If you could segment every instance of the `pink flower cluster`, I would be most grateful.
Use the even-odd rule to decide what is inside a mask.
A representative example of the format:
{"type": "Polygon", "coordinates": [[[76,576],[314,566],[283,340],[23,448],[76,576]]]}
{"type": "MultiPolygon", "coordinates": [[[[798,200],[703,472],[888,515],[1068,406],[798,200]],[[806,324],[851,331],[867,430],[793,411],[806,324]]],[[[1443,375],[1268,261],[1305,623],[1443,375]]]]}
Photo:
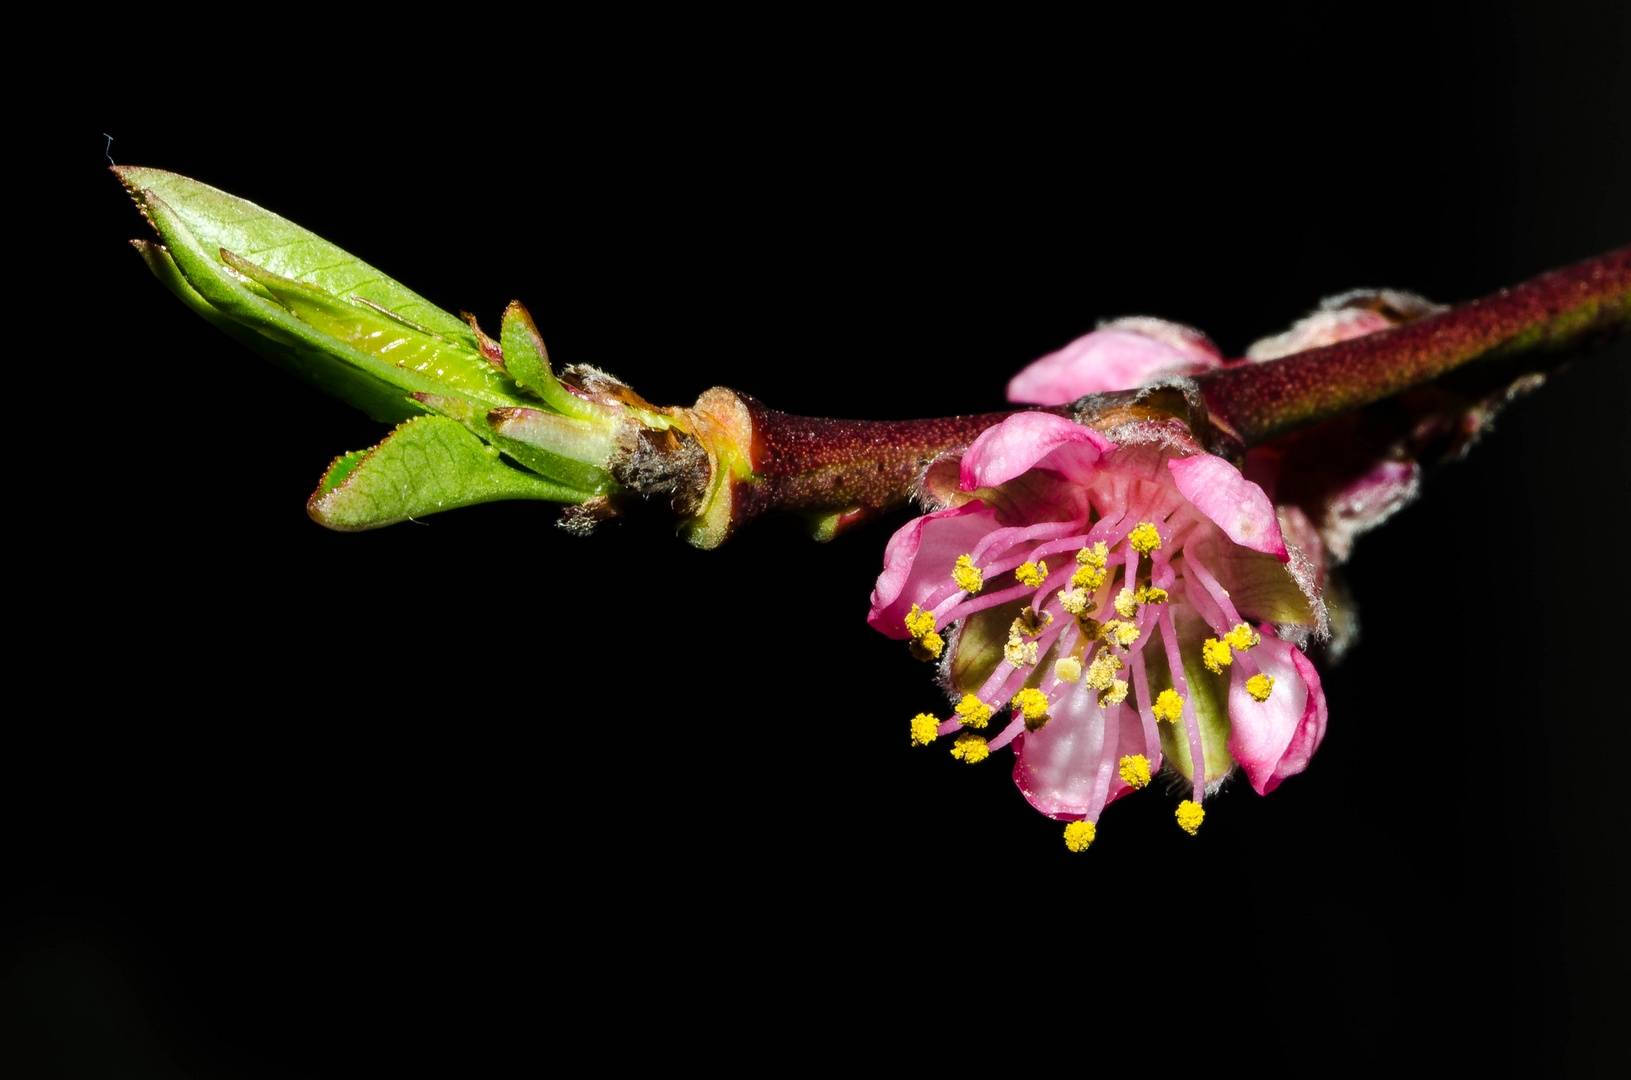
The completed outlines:
{"type": "MultiPolygon", "coordinates": [[[[1065,840],[1074,851],[1088,847],[1106,804],[1146,784],[1162,766],[1189,782],[1191,794],[1177,809],[1178,824],[1193,833],[1203,817],[1202,802],[1238,764],[1258,793],[1266,793],[1306,766],[1325,730],[1326,708],[1317,673],[1297,646],[1312,632],[1325,632],[1313,567],[1285,542],[1270,498],[1226,460],[1204,452],[1179,421],[1130,421],[1105,434],[1051,414],[1023,412],[986,431],[960,458],[935,462],[924,479],[924,497],[938,509],[907,524],[891,538],[873,595],[868,622],[887,635],[911,641],[915,654],[939,660],[941,679],[954,704],[948,716],[919,715],[911,724],[914,743],[955,735],[951,754],[973,763],[1010,744],[1015,750],[1014,780],[1033,807],[1068,823],[1065,840]]],[[[1140,341],[1145,357],[1173,360],[1170,370],[1217,361],[1215,351],[1178,338],[1163,351],[1140,341]]]]}

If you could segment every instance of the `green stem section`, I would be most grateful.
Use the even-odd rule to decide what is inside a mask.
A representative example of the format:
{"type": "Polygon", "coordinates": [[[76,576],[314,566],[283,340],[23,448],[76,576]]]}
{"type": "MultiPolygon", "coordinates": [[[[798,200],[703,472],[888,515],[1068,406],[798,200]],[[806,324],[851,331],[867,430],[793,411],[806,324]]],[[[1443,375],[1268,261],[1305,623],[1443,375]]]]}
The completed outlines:
{"type": "Polygon", "coordinates": [[[1213,421],[1247,448],[1442,377],[1469,364],[1584,348],[1626,331],[1631,324],[1631,246],[1547,274],[1479,300],[1391,329],[1264,363],[1240,363],[1197,378],[1213,421]]]}

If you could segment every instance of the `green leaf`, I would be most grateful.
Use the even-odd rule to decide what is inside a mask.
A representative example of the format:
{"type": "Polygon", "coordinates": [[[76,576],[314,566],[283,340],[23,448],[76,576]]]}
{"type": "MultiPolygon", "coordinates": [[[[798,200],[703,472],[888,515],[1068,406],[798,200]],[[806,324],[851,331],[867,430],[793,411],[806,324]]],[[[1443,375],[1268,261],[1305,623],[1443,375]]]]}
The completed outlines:
{"type": "Polygon", "coordinates": [[[437,416],[421,416],[402,424],[374,449],[345,455],[335,461],[307,505],[313,519],[330,528],[347,531],[375,528],[449,509],[503,499],[532,499],[579,504],[589,498],[586,493],[552,483],[504,464],[498,453],[455,421],[437,416]]]}
{"type": "MultiPolygon", "coordinates": [[[[463,353],[476,358],[452,369],[444,365],[419,372],[363,351],[308,324],[274,300],[255,291],[239,277],[255,272],[263,292],[267,282],[283,281],[280,290],[292,298],[299,288],[307,312],[320,311],[313,298],[321,294],[311,286],[273,277],[223,250],[206,251],[179,215],[153,192],[145,192],[143,210],[165,242],[173,264],[200,298],[222,315],[266,337],[284,357],[294,354],[297,373],[306,375],[324,389],[373,414],[379,398],[409,392],[440,392],[453,382],[462,394],[491,405],[521,405],[522,401],[503,390],[509,384],[477,354],[463,353]],[[357,397],[345,393],[358,383],[344,368],[370,377],[357,397]]],[[[359,317],[384,322],[386,318],[376,310],[358,307],[359,317]]],[[[392,330],[406,335],[416,333],[392,320],[392,330]]],[[[417,411],[396,407],[396,413],[417,411]]]]}
{"type": "MultiPolygon", "coordinates": [[[[243,344],[380,420],[405,421],[377,447],[336,458],[307,505],[312,518],[334,529],[368,529],[454,507],[501,499],[535,499],[576,504],[619,489],[604,466],[615,447],[614,432],[625,406],[587,402],[556,381],[530,317],[506,318],[506,335],[519,328],[518,363],[549,410],[519,395],[520,387],[496,363],[498,352],[467,325],[326,241],[246,201],[174,174],[148,169],[115,169],[162,240],[134,245],[157,278],[193,310],[243,344]],[[499,451],[540,475],[506,465],[499,451]]],[[[197,368],[177,365],[176,378],[197,377],[197,368]]]]}
{"type": "Polygon", "coordinates": [[[397,379],[418,375],[442,388],[493,402],[516,402],[513,383],[479,352],[408,322],[394,312],[369,304],[346,302],[313,285],[278,276],[225,248],[220,253],[223,264],[267,291],[285,309],[312,328],[381,362],[400,373],[397,379]]]}
{"type": "Polygon", "coordinates": [[[224,315],[192,287],[163,246],[147,241],[131,242],[157,278],[192,310],[241,344],[285,370],[384,423],[396,423],[424,413],[423,408],[406,396],[401,388],[345,363],[338,363],[327,349],[315,348],[298,341],[278,341],[224,315]]]}
{"type": "Polygon", "coordinates": [[[525,307],[518,301],[512,301],[504,312],[501,325],[501,347],[506,368],[517,385],[535,394],[557,413],[590,421],[603,421],[605,410],[576,396],[562,386],[555,377],[542,338],[525,307]]]}
{"type": "Polygon", "coordinates": [[[282,277],[308,282],[338,297],[358,296],[397,313],[427,329],[476,350],[479,346],[470,328],[459,319],[326,240],[250,202],[184,176],[157,169],[124,166],[112,169],[141,206],[144,191],[151,191],[168,204],[206,250],[228,249],[282,277]]]}

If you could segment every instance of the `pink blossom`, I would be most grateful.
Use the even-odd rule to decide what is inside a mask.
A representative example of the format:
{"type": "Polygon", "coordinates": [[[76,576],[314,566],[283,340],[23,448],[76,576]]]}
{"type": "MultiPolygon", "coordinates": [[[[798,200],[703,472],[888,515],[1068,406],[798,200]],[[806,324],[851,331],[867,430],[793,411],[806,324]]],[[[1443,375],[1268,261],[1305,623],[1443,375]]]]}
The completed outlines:
{"type": "Polygon", "coordinates": [[[952,754],[973,763],[1012,743],[1017,753],[1013,776],[1025,797],[1042,813],[1070,822],[1065,839],[1074,850],[1087,846],[1105,805],[1147,783],[1163,763],[1193,787],[1177,818],[1191,832],[1199,824],[1202,802],[1238,764],[1260,794],[1304,768],[1323,734],[1327,714],[1318,676],[1296,645],[1326,620],[1307,561],[1286,546],[1269,497],[1225,460],[1203,452],[1180,423],[1143,422],[1117,428],[1121,446],[1092,429],[1046,413],[1024,413],[987,430],[958,460],[935,463],[924,480],[925,499],[940,508],[907,524],[891,538],[872,598],[869,623],[891,637],[909,640],[920,658],[939,657],[941,679],[955,706],[948,717],[921,715],[912,722],[914,743],[956,734],[952,754]]]}
{"type": "MultiPolygon", "coordinates": [[[[1330,297],[1286,332],[1254,341],[1243,360],[1225,360],[1204,334],[1187,326],[1152,318],[1118,319],[1025,367],[1009,384],[1008,398],[1015,403],[1049,406],[1070,403],[1088,394],[1134,389],[1223,366],[1263,361],[1380,331],[1443,310],[1442,306],[1402,290],[1361,289],[1330,297]]],[[[1375,439],[1355,430],[1361,417],[1350,415],[1252,449],[1244,459],[1245,474],[1273,499],[1280,526],[1310,565],[1315,588],[1323,591],[1331,571],[1349,558],[1355,539],[1413,501],[1419,491],[1421,471],[1407,438],[1375,439]]],[[[1446,423],[1436,401],[1414,423],[1413,437],[1435,434],[1446,423]]],[[[1358,627],[1351,608],[1339,622],[1329,655],[1339,657],[1358,627]]]]}
{"type": "Polygon", "coordinates": [[[1180,324],[1148,317],[1130,317],[1110,321],[1058,350],[1030,363],[1011,380],[1006,391],[1009,401],[1022,404],[1052,405],[1070,402],[1087,394],[1138,388],[1167,377],[1199,374],[1225,362],[1218,348],[1200,331],[1180,324]]]}
{"type": "MultiPolygon", "coordinates": [[[[1391,445],[1360,437],[1355,428],[1358,419],[1350,415],[1253,450],[1247,455],[1246,469],[1277,499],[1284,527],[1301,532],[1301,524],[1312,524],[1313,534],[1300,538],[1305,551],[1318,562],[1337,566],[1348,559],[1356,536],[1375,527],[1415,499],[1420,487],[1421,468],[1407,438],[1394,438],[1391,445]],[[1295,526],[1287,518],[1294,514],[1303,519],[1295,526]],[[1287,476],[1288,460],[1296,465],[1287,476]]],[[[1407,290],[1359,289],[1323,299],[1316,310],[1296,322],[1288,331],[1254,341],[1245,352],[1249,361],[1264,361],[1382,331],[1446,309],[1407,290]]],[[[1451,410],[1454,420],[1437,415],[1445,406],[1436,400],[1425,414],[1411,420],[1415,439],[1429,435],[1435,427],[1463,423],[1465,404],[1451,410]]]]}
{"type": "Polygon", "coordinates": [[[1247,347],[1246,358],[1255,361],[1268,360],[1366,335],[1445,310],[1443,306],[1408,291],[1389,289],[1357,289],[1323,299],[1316,310],[1298,320],[1288,331],[1259,339],[1247,347]]]}

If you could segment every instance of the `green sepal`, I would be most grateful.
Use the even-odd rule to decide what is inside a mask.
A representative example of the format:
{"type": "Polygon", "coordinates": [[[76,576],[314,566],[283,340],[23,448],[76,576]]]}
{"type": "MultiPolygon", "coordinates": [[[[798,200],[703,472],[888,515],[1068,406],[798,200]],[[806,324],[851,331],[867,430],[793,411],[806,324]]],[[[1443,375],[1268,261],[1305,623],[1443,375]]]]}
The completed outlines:
{"type": "MultiPolygon", "coordinates": [[[[532,443],[511,437],[516,425],[502,421],[493,423],[495,413],[531,412],[544,420],[585,429],[584,434],[592,435],[596,433],[580,422],[535,410],[518,409],[490,410],[485,406],[442,395],[421,394],[415,396],[420,403],[434,412],[458,422],[474,435],[496,447],[523,467],[589,496],[608,494],[621,489],[605,469],[561,456],[532,443]]],[[[609,435],[604,438],[609,453],[609,435]]]]}
{"type": "MultiPolygon", "coordinates": [[[[1241,616],[1256,621],[1312,627],[1319,625],[1321,614],[1288,569],[1277,557],[1218,538],[1198,540],[1187,547],[1187,554],[1211,571],[1227,591],[1231,601],[1241,616]]],[[[1183,556],[1173,564],[1179,575],[1184,573],[1183,556]]]]}
{"type": "Polygon", "coordinates": [[[825,543],[861,524],[874,520],[884,512],[884,508],[873,506],[852,506],[845,509],[829,512],[804,515],[805,526],[810,537],[818,542],[825,543]]]}
{"type": "Polygon", "coordinates": [[[980,611],[964,618],[951,648],[951,654],[946,667],[946,676],[951,687],[960,693],[970,693],[980,689],[1004,659],[1010,628],[1022,609],[1029,603],[1029,599],[1021,597],[1007,603],[980,611]]]}
{"type": "Polygon", "coordinates": [[[830,542],[838,533],[840,523],[849,511],[837,511],[829,513],[806,515],[804,519],[806,530],[810,538],[820,543],[830,542]]]}
{"type": "MultiPolygon", "coordinates": [[[[1186,604],[1174,606],[1173,613],[1183,671],[1189,691],[1189,702],[1195,709],[1206,768],[1205,784],[1221,779],[1234,768],[1235,763],[1227,748],[1231,727],[1228,711],[1229,672],[1226,668],[1221,675],[1207,670],[1201,658],[1201,645],[1212,633],[1211,628],[1186,604]]],[[[1181,717],[1178,721],[1161,721],[1157,724],[1163,755],[1184,777],[1194,782],[1194,767],[1190,751],[1186,721],[1181,717]]],[[[1160,630],[1142,649],[1151,701],[1166,689],[1175,689],[1160,630]]]]}
{"type": "Polygon", "coordinates": [[[436,416],[419,416],[400,425],[374,449],[340,456],[330,467],[307,504],[311,518],[332,529],[350,531],[380,527],[450,509],[503,499],[531,499],[581,504],[589,495],[505,465],[498,453],[454,420],[436,416]]]}

